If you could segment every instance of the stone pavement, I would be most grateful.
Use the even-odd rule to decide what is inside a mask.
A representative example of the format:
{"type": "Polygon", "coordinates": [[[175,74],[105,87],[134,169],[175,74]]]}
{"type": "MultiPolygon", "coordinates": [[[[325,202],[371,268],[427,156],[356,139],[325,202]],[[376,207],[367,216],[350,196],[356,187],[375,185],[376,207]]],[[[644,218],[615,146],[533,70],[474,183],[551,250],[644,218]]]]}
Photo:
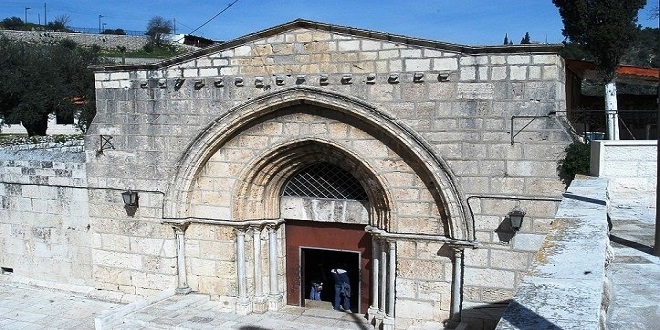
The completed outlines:
{"type": "MultiPolygon", "coordinates": [[[[114,326],[113,329],[221,329],[252,330],[307,330],[312,327],[316,330],[362,330],[373,329],[360,314],[353,314],[322,309],[308,309],[286,305],[281,311],[261,314],[252,314],[243,316],[233,313],[219,302],[210,300],[209,295],[195,294],[182,295],[177,295],[148,306],[124,317],[122,323],[114,326]]],[[[94,318],[115,310],[125,305],[88,298],[83,295],[13,282],[6,280],[0,282],[0,329],[20,329],[24,330],[37,329],[94,329],[94,318]]]]}
{"type": "Polygon", "coordinates": [[[353,314],[328,310],[287,306],[277,312],[268,312],[261,314],[237,315],[217,301],[210,301],[209,296],[193,293],[183,296],[174,296],[149,306],[125,317],[122,324],[115,329],[226,329],[249,330],[308,330],[311,326],[316,330],[360,330],[373,329],[360,314],[353,314]]]}
{"type": "Polygon", "coordinates": [[[16,283],[0,282],[0,329],[20,329],[24,330],[33,329],[94,329],[94,318],[104,310],[113,309],[121,305],[116,303],[106,302],[89,298],[76,294],[16,283]]]}
{"type": "Polygon", "coordinates": [[[631,330],[660,329],[660,258],[653,256],[651,250],[654,243],[655,209],[654,195],[634,200],[619,200],[611,201],[609,213],[612,224],[610,239],[614,258],[608,270],[608,277],[610,281],[612,298],[607,314],[607,329],[624,329],[631,330]]]}

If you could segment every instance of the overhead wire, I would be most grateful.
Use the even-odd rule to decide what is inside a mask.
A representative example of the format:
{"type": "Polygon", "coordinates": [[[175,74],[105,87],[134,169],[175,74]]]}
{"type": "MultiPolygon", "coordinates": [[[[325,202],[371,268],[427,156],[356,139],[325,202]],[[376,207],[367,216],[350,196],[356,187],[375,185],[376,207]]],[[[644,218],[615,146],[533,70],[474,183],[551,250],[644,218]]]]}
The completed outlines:
{"type": "Polygon", "coordinates": [[[188,34],[191,34],[195,32],[200,29],[213,20],[223,13],[240,0],[234,0],[234,1],[227,5],[227,6],[214,16],[208,20],[192,31],[188,34]]]}

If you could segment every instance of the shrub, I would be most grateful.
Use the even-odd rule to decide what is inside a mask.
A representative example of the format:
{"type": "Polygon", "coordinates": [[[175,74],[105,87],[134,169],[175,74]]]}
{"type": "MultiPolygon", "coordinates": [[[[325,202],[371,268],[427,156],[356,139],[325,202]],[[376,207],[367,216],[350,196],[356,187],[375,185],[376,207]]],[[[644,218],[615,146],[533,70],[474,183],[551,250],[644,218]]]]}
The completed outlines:
{"type": "Polygon", "coordinates": [[[565,158],[559,162],[562,174],[565,180],[570,181],[574,178],[576,174],[581,174],[588,175],[590,168],[590,144],[579,142],[574,142],[565,149],[566,153],[565,158]]]}

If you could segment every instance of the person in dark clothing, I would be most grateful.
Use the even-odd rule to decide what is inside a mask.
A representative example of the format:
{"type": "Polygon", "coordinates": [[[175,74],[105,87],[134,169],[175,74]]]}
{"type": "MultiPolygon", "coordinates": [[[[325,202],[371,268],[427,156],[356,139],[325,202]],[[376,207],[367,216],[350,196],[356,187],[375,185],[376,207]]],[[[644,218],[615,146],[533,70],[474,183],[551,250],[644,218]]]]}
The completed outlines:
{"type": "Polygon", "coordinates": [[[350,279],[347,272],[344,267],[337,267],[330,270],[333,277],[335,289],[335,295],[334,302],[333,306],[335,310],[340,310],[341,307],[345,311],[350,311],[350,302],[351,292],[350,279]]]}

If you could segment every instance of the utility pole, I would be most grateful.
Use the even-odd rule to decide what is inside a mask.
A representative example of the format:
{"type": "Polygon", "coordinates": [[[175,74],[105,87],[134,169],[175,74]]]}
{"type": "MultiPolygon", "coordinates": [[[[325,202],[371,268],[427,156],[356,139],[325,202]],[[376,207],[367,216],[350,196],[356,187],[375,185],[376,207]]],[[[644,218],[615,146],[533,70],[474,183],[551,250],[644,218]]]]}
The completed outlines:
{"type": "Polygon", "coordinates": [[[47,7],[45,2],[44,5],[44,25],[47,25],[48,24],[47,19],[47,7]]]}
{"type": "Polygon", "coordinates": [[[99,34],[103,33],[102,32],[102,23],[101,19],[105,16],[99,14],[98,16],[99,24],[99,34]]]}
{"type": "Polygon", "coordinates": [[[27,24],[28,22],[27,13],[29,9],[32,9],[29,7],[25,7],[25,19],[24,23],[27,24]]]}
{"type": "Polygon", "coordinates": [[[653,255],[660,257],[660,194],[658,189],[660,188],[660,123],[660,81],[657,88],[657,101],[658,105],[657,124],[656,132],[657,136],[657,143],[656,147],[657,151],[657,156],[656,165],[657,169],[656,192],[656,206],[655,237],[653,251],[653,255]]]}

